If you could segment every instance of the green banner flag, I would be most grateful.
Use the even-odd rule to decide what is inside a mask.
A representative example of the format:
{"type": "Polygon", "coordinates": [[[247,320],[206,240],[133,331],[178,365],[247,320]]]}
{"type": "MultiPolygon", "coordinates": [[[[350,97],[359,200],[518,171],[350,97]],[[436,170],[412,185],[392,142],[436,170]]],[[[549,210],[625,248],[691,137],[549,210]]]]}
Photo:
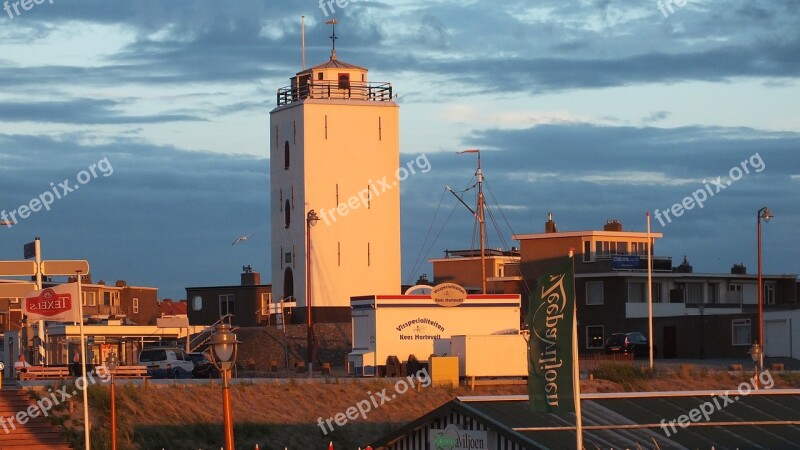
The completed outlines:
{"type": "Polygon", "coordinates": [[[569,264],[553,274],[545,276],[538,280],[537,287],[530,295],[527,320],[530,332],[528,344],[528,384],[530,404],[534,411],[562,413],[575,411],[573,375],[573,325],[575,305],[573,264],[571,258],[569,264]]]}

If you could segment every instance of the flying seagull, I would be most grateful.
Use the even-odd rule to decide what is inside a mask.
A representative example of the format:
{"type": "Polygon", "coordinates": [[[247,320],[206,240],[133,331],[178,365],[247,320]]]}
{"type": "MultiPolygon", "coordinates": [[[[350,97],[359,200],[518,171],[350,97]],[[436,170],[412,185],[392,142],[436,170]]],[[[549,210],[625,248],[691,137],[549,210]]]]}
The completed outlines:
{"type": "Polygon", "coordinates": [[[245,241],[251,236],[255,234],[256,233],[251,233],[237,238],[231,245],[235,245],[241,241],[245,241]]]}

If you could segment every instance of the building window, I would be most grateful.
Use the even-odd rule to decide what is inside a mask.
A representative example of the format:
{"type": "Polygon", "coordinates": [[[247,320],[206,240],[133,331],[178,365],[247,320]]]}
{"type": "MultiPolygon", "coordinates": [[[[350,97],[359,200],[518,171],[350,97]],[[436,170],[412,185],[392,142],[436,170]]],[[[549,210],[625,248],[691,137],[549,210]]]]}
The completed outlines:
{"type": "Polygon", "coordinates": [[[742,292],[742,284],[738,283],[732,283],[728,285],[728,292],[726,298],[726,303],[741,304],[743,299],[742,292]]]}
{"type": "Polygon", "coordinates": [[[660,282],[653,282],[652,285],[652,294],[653,300],[652,298],[653,303],[661,303],[663,302],[662,291],[662,283],[660,282]]]}
{"type": "Polygon", "coordinates": [[[105,291],[103,294],[103,306],[109,307],[112,306],[119,306],[119,292],[113,291],[105,291]]]}
{"type": "Polygon", "coordinates": [[[322,72],[318,72],[317,77],[318,75],[318,80],[322,80],[324,79],[323,76],[324,76],[322,72]]]}
{"type": "Polygon", "coordinates": [[[763,284],[763,300],[764,304],[767,304],[771,305],[775,304],[775,286],[771,284],[763,284]]]}
{"type": "Polygon", "coordinates": [[[583,261],[585,262],[589,262],[593,261],[592,255],[591,252],[591,241],[584,241],[583,252],[583,261]]]}
{"type": "Polygon", "coordinates": [[[261,293],[261,304],[260,315],[265,316],[269,316],[270,312],[270,306],[272,298],[272,293],[261,293]]]}
{"type": "Polygon", "coordinates": [[[751,345],[751,323],[750,319],[732,319],[732,346],[747,346],[751,345]]]}
{"type": "MultiPolygon", "coordinates": [[[[703,283],[693,282],[678,282],[680,283],[675,283],[676,289],[680,290],[682,294],[682,301],[685,303],[697,304],[704,303],[703,294],[703,283]]],[[[677,301],[677,294],[675,294],[677,301]]]]}
{"type": "Polygon", "coordinates": [[[137,298],[133,298],[132,301],[132,313],[134,314],[138,314],[139,312],[139,299],[137,298]]]}
{"type": "Polygon", "coordinates": [[[285,200],[284,210],[285,228],[289,228],[291,219],[290,214],[290,204],[289,200],[285,200]]]}
{"type": "Polygon", "coordinates": [[[603,281],[594,281],[590,282],[586,282],[585,286],[586,288],[586,305],[602,305],[604,302],[603,281]]]}
{"type": "Polygon", "coordinates": [[[284,263],[287,264],[291,264],[292,262],[292,253],[290,252],[286,252],[284,256],[284,263]]]}
{"type": "Polygon", "coordinates": [[[289,140],[285,141],[284,154],[284,169],[287,170],[290,168],[290,146],[288,141],[289,140]]]}
{"type": "Polygon", "coordinates": [[[350,74],[348,73],[339,73],[338,76],[338,88],[341,89],[350,89],[350,74]]]}
{"type": "Polygon", "coordinates": [[[220,316],[233,315],[235,314],[235,304],[234,306],[235,299],[233,294],[224,294],[219,296],[219,312],[220,316]]]}
{"type": "Polygon", "coordinates": [[[83,306],[96,306],[97,302],[96,297],[96,292],[90,291],[89,292],[85,291],[83,292],[82,293],[82,298],[83,306]]]}
{"type": "Polygon", "coordinates": [[[367,266],[370,266],[371,264],[370,244],[368,241],[367,246],[367,266]]]}
{"type": "Polygon", "coordinates": [[[192,307],[194,311],[198,311],[202,310],[203,305],[202,304],[202,297],[200,296],[195,296],[192,301],[192,307]]]}
{"type": "Polygon", "coordinates": [[[645,303],[647,300],[646,283],[638,282],[628,282],[628,303],[645,303]]]}
{"type": "Polygon", "coordinates": [[[600,349],[604,348],[604,325],[591,325],[586,327],[586,349],[600,349]]]}
{"type": "Polygon", "coordinates": [[[707,303],[711,304],[715,304],[719,303],[719,287],[718,283],[709,283],[707,291],[708,292],[707,303]]]}
{"type": "Polygon", "coordinates": [[[341,266],[341,243],[339,242],[337,242],[337,265],[340,266],[341,266]]]}

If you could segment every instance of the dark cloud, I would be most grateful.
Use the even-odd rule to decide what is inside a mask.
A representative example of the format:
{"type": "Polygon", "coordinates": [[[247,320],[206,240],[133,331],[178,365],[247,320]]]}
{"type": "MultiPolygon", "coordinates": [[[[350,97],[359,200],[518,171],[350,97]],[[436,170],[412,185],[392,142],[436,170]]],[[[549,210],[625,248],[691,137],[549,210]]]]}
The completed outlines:
{"type": "Polygon", "coordinates": [[[5,172],[0,180],[0,208],[8,213],[51,189],[50,183],[58,184],[66,179],[74,186],[79,172],[106,157],[114,172],[107,177],[97,170],[98,177],[53,203],[50,210],[34,213],[14,227],[2,229],[1,259],[19,259],[22,244],[37,236],[42,237],[44,257],[54,259],[89,259],[95,280],[126,279],[130,284],[159,286],[162,296],[183,297],[185,285],[235,284],[242,265],[249,264],[269,278],[268,160],[251,157],[186,151],[125,141],[107,145],[82,145],[75,141],[23,136],[0,135],[0,162],[5,172]],[[244,244],[231,247],[230,243],[238,236],[252,232],[258,233],[244,244]]]}
{"type": "Polygon", "coordinates": [[[142,116],[126,115],[115,109],[124,105],[119,101],[79,98],[68,101],[11,102],[0,103],[0,120],[11,122],[21,122],[28,121],[46,123],[90,124],[146,124],[185,121],[201,121],[206,120],[197,116],[181,114],[166,114],[142,116]]]}
{"type": "MultiPolygon", "coordinates": [[[[642,83],[674,83],[692,80],[724,81],[739,77],[758,77],[777,80],[796,77],[800,72],[800,35],[796,2],[742,0],[723,5],[688,5],[664,19],[653,4],[644,16],[633,11],[645,6],[616,1],[587,3],[543,2],[472,3],[432,2],[406,8],[373,2],[357,2],[337,11],[340,52],[343,59],[384,72],[411,71],[470,86],[473,92],[542,92],[631,85],[642,83]],[[533,7],[550,12],[536,17],[533,7]],[[376,14],[386,19],[375,21],[376,14]],[[619,20],[628,13],[632,18],[619,20]]],[[[304,14],[309,17],[307,29],[310,63],[315,64],[327,58],[329,28],[315,3],[242,1],[231,5],[208,1],[146,1],[110,6],[87,0],[54,5],[42,5],[12,23],[23,29],[28,24],[55,24],[65,20],[123,26],[134,32],[136,39],[92,68],[51,65],[1,68],[0,76],[9,87],[69,80],[78,85],[97,86],[129,82],[155,86],[199,82],[216,82],[285,84],[285,77],[298,69],[300,32],[299,17],[304,14]]]]}

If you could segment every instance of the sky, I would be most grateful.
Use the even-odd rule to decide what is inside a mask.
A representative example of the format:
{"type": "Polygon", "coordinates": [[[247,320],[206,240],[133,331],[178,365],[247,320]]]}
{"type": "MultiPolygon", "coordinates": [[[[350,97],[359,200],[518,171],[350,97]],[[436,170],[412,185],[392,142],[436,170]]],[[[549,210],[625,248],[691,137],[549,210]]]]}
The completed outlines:
{"type": "MultiPolygon", "coordinates": [[[[242,266],[249,265],[270,282],[269,111],[276,107],[276,93],[301,67],[301,16],[305,16],[308,65],[323,63],[330,56],[330,19],[337,19],[337,54],[340,60],[369,68],[371,81],[392,82],[400,107],[400,164],[425,156],[432,167],[401,182],[403,282],[432,272],[426,259],[477,244],[473,217],[444,187],[470,187],[476,164],[475,154],[456,155],[467,147],[481,149],[491,219],[487,227],[490,248],[512,247],[511,235],[542,232],[549,211],[562,231],[600,229],[608,219],[619,219],[626,230],[645,231],[645,212],[653,212],[652,230],[663,233],[655,254],[672,257],[676,266],[686,256],[696,272],[725,273],[737,262],[755,274],[757,210],[767,205],[776,217],[763,228],[764,272],[800,274],[800,4],[796,0],[576,1],[341,1],[322,6],[313,1],[136,0],[129,2],[39,0],[25,9],[12,1],[0,14],[0,209],[17,214],[14,227],[0,227],[0,260],[21,260],[23,244],[40,236],[44,259],[89,259],[93,280],[159,287],[160,298],[185,298],[185,287],[238,284],[242,266]],[[231,246],[236,237],[252,233],[248,240],[231,246]]],[[[473,189],[463,195],[474,202],[473,189]]]]}

